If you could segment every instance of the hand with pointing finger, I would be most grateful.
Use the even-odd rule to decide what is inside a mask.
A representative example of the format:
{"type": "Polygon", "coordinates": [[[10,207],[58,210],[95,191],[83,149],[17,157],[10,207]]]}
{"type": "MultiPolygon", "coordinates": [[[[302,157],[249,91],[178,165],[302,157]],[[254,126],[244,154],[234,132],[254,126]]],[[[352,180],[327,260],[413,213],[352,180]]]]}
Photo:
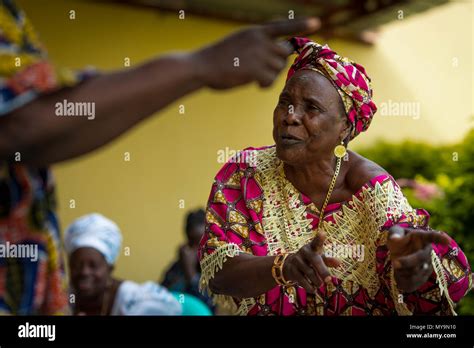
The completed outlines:
{"type": "Polygon", "coordinates": [[[271,23],[242,30],[217,43],[196,52],[191,56],[196,64],[197,76],[206,86],[216,89],[225,89],[256,81],[262,88],[271,85],[282,69],[286,68],[286,60],[293,50],[287,42],[277,42],[278,37],[315,32],[320,26],[320,21],[315,18],[301,20],[291,20],[271,23]]]}
{"type": "Polygon", "coordinates": [[[338,267],[342,262],[336,258],[328,257],[323,254],[323,246],[326,236],[323,232],[319,232],[315,238],[309,243],[304,246],[297,252],[288,256],[283,268],[283,274],[285,279],[296,283],[303,288],[309,293],[315,293],[317,289],[325,282],[330,281],[331,277],[328,267],[338,267]]]}
{"type": "Polygon", "coordinates": [[[398,225],[390,227],[387,242],[387,246],[390,252],[391,261],[394,268],[394,273],[396,282],[399,289],[405,292],[413,292],[428,280],[433,271],[431,259],[432,243],[448,245],[450,241],[449,237],[444,233],[434,230],[429,230],[410,228],[404,228],[398,225]]]}

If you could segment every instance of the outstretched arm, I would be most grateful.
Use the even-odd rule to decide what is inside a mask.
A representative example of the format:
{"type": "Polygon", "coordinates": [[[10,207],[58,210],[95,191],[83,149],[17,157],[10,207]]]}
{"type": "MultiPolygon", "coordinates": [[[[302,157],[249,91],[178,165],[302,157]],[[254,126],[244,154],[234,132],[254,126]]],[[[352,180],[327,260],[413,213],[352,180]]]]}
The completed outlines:
{"type": "Polygon", "coordinates": [[[256,81],[263,87],[269,86],[286,65],[286,59],[292,50],[276,42],[277,36],[314,31],[320,26],[316,19],[305,20],[274,23],[242,30],[213,45],[189,54],[175,54],[155,59],[134,69],[99,75],[71,88],[65,88],[40,97],[0,118],[0,158],[7,158],[17,152],[21,153],[22,161],[35,165],[44,165],[78,156],[93,150],[111,141],[141,121],[183,96],[205,86],[218,89],[225,89],[256,81]],[[95,120],[89,120],[85,117],[56,117],[55,112],[55,104],[64,100],[71,102],[95,102],[95,120]],[[239,65],[234,65],[235,58],[239,58],[239,65]]]}

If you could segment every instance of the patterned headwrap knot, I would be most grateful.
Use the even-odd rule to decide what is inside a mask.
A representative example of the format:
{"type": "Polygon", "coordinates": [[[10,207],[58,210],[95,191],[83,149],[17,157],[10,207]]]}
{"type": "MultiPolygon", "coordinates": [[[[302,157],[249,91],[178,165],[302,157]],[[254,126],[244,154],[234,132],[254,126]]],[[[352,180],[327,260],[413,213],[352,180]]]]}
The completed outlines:
{"type": "Polygon", "coordinates": [[[287,76],[287,82],[295,72],[302,69],[314,70],[324,75],[334,85],[342,100],[345,108],[346,115],[352,126],[350,137],[351,140],[357,136],[360,132],[367,130],[377,109],[372,99],[372,91],[370,83],[370,79],[365,70],[362,66],[344,57],[340,57],[326,45],[323,46],[306,38],[295,37],[289,40],[298,55],[289,70],[287,76]]]}

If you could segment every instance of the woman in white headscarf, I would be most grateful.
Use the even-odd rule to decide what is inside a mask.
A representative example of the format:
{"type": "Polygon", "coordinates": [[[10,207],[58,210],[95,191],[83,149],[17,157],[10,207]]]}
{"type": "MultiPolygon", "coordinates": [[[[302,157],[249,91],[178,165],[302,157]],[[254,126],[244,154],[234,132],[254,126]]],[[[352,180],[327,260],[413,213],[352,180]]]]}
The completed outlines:
{"type": "Polygon", "coordinates": [[[74,313],[78,315],[180,315],[182,311],[181,305],[166,289],[151,281],[141,284],[130,281],[118,280],[111,275],[121,248],[122,236],[119,228],[114,222],[100,214],[94,213],[80,217],[67,228],[65,240],[65,245],[69,258],[69,263],[71,282],[75,297],[74,306],[74,313]]]}

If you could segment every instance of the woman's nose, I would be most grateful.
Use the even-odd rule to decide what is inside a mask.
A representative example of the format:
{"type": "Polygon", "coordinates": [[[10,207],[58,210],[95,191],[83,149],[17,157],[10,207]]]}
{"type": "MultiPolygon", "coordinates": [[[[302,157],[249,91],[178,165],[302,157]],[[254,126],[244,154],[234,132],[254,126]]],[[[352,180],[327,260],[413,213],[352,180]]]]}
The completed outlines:
{"type": "Polygon", "coordinates": [[[87,276],[91,274],[91,267],[90,267],[87,265],[82,265],[79,270],[79,275],[82,276],[87,276]]]}
{"type": "Polygon", "coordinates": [[[302,115],[301,110],[297,107],[293,105],[289,105],[286,113],[284,118],[285,122],[289,125],[300,125],[301,123],[302,115]]]}

